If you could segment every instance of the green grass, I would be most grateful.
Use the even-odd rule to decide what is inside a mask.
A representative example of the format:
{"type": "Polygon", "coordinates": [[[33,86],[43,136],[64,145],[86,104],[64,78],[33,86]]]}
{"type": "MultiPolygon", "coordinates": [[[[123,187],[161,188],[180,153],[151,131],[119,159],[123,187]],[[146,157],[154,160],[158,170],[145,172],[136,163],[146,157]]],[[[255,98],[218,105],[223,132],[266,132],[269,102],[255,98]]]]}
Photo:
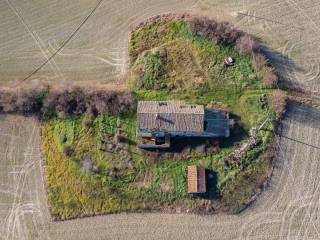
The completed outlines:
{"type": "Polygon", "coordinates": [[[148,206],[153,208],[165,203],[171,203],[178,199],[190,199],[186,192],[186,166],[196,160],[193,159],[173,162],[169,160],[152,165],[138,153],[135,144],[135,115],[120,116],[121,131],[131,141],[129,151],[134,160],[135,170],[129,170],[124,166],[119,168],[119,173],[115,176],[110,177],[107,173],[119,159],[124,162],[118,151],[108,154],[103,150],[104,142],[115,131],[117,120],[114,116],[101,115],[89,124],[89,120],[86,115],[79,118],[57,119],[48,120],[43,127],[42,147],[45,155],[46,173],[48,184],[48,197],[52,214],[58,218],[63,219],[103,212],[108,213],[123,211],[131,211],[137,209],[144,209],[148,206]],[[81,171],[80,161],[86,157],[94,159],[93,165],[97,166],[98,172],[85,173],[81,171]],[[64,154],[62,149],[66,144],[71,145],[75,150],[70,158],[64,154]]]}
{"type": "MultiPolygon", "coordinates": [[[[119,173],[114,177],[109,176],[108,171],[114,166],[126,164],[120,152],[106,153],[104,149],[106,139],[116,131],[117,118],[113,116],[101,115],[89,124],[87,115],[79,118],[53,119],[46,122],[43,127],[42,146],[45,154],[46,172],[48,183],[48,198],[51,208],[52,214],[62,219],[103,212],[110,213],[124,211],[132,211],[142,209],[156,209],[165,204],[173,204],[177,201],[184,201],[184,204],[193,204],[194,200],[186,193],[186,169],[189,164],[200,164],[213,171],[217,176],[217,181],[214,187],[219,191],[235,177],[241,172],[242,168],[236,168],[225,171],[223,158],[232,151],[232,147],[223,147],[219,153],[197,153],[193,150],[186,159],[177,161],[169,159],[152,164],[136,150],[135,121],[135,114],[120,117],[121,132],[131,141],[128,150],[133,160],[135,168],[132,172],[124,167],[119,167],[119,173]],[[80,163],[85,156],[93,159],[98,171],[90,173],[82,173],[80,163]],[[71,157],[66,156],[63,152],[64,145],[71,145],[75,150],[71,157]]],[[[259,147],[258,152],[252,151],[244,158],[242,167],[246,169],[254,164],[264,147],[259,147]]]]}
{"type": "Polygon", "coordinates": [[[197,153],[194,148],[184,160],[166,159],[153,163],[136,149],[136,113],[122,116],[111,116],[103,114],[92,120],[85,115],[77,118],[58,119],[54,117],[45,121],[43,128],[42,145],[46,165],[45,172],[48,183],[48,198],[52,214],[58,218],[63,219],[98,213],[111,213],[125,211],[137,211],[155,209],[168,205],[196,206],[200,199],[193,198],[186,192],[186,169],[189,164],[202,164],[214,177],[208,184],[208,195],[213,205],[224,204],[235,212],[241,210],[247,203],[265,177],[271,166],[262,159],[261,155],[268,147],[272,139],[273,123],[268,123],[258,134],[261,144],[247,153],[241,160],[241,165],[225,169],[224,159],[235,147],[235,143],[245,141],[250,128],[259,126],[268,116],[273,116],[266,105],[261,104],[260,98],[271,93],[274,90],[264,88],[257,72],[251,65],[251,56],[238,54],[232,46],[218,45],[188,32],[187,24],[182,21],[169,21],[145,26],[132,33],[129,46],[132,74],[130,86],[136,100],[183,100],[189,103],[203,104],[218,103],[227,107],[243,124],[232,130],[231,137],[220,142],[220,150],[215,153],[197,153]],[[114,143],[114,134],[118,131],[126,137],[129,143],[121,146],[126,149],[109,150],[119,145],[114,143]],[[223,60],[226,55],[234,57],[236,64],[232,68],[224,69],[223,60]],[[92,172],[83,172],[83,161],[89,158],[92,162],[92,172]],[[73,149],[69,156],[65,151],[66,147],[73,149]],[[128,158],[133,162],[133,168],[128,167],[128,158]]]}
{"type": "MultiPolygon", "coordinates": [[[[137,66],[141,66],[144,58],[148,58],[150,51],[165,53],[162,63],[162,67],[166,70],[162,80],[170,91],[176,91],[192,89],[204,90],[233,88],[236,92],[245,89],[257,89],[263,87],[258,73],[251,65],[251,56],[239,54],[232,46],[218,45],[204,38],[200,37],[188,32],[187,22],[179,21],[171,21],[167,23],[159,23],[145,26],[132,34],[130,44],[129,50],[133,72],[132,77],[132,85],[136,85],[140,80],[136,73],[137,66]],[[230,56],[234,59],[236,64],[231,68],[225,68],[223,62],[225,56],[230,56]]],[[[159,64],[159,59],[154,59],[154,65],[159,64]]],[[[150,90],[150,86],[148,86],[147,90],[150,90]]]]}

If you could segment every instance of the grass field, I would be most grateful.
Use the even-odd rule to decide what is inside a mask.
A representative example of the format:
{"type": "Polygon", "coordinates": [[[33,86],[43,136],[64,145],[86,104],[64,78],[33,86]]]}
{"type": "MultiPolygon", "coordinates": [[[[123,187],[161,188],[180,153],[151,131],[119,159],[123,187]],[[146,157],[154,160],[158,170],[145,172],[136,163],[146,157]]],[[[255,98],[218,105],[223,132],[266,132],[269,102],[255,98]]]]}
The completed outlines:
{"type": "Polygon", "coordinates": [[[144,89],[166,89],[172,92],[186,91],[192,89],[200,90],[204,93],[220,90],[233,90],[234,93],[240,92],[244,89],[258,89],[265,88],[262,83],[259,73],[251,65],[251,55],[240,55],[232,45],[213,44],[210,40],[195,35],[188,30],[188,24],[182,20],[176,20],[163,23],[156,23],[142,27],[136,31],[132,33],[129,46],[130,61],[132,65],[132,85],[145,85],[144,89]],[[231,56],[236,63],[234,67],[227,69],[224,66],[223,61],[226,56],[231,56]],[[154,83],[152,87],[151,79],[162,83],[154,83]],[[151,65],[157,61],[158,65],[151,65]]]}

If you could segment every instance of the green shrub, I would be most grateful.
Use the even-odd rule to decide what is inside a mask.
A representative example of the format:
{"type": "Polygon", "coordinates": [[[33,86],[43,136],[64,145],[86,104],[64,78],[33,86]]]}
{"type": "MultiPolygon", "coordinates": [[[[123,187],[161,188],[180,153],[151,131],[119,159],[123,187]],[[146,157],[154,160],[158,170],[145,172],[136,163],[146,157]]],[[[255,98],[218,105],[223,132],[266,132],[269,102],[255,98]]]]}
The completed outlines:
{"type": "Polygon", "coordinates": [[[135,64],[133,71],[134,74],[136,79],[136,84],[138,88],[144,88],[149,90],[156,89],[154,90],[160,89],[165,87],[165,82],[164,84],[165,76],[165,64],[162,59],[160,55],[160,52],[156,51],[157,52],[149,51],[145,51],[144,53],[139,56],[135,64]]]}

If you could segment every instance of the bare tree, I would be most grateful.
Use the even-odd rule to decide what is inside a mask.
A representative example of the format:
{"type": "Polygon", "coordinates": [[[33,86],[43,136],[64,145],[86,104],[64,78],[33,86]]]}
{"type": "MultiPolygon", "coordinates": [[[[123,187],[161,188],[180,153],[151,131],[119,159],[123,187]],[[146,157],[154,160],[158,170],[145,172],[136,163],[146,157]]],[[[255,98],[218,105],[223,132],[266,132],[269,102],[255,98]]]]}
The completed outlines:
{"type": "Polygon", "coordinates": [[[244,54],[252,54],[258,50],[259,48],[259,44],[257,40],[253,37],[248,34],[244,34],[243,36],[237,39],[236,44],[236,49],[239,53],[244,54]]]}

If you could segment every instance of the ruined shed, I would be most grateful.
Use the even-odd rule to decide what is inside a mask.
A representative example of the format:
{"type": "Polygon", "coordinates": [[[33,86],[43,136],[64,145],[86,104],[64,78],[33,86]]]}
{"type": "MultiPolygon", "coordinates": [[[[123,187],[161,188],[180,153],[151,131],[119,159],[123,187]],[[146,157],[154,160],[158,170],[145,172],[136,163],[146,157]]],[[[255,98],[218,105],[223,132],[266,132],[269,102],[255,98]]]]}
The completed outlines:
{"type": "Polygon", "coordinates": [[[196,194],[201,193],[205,193],[206,191],[206,181],[205,168],[200,166],[192,165],[194,166],[188,166],[187,180],[188,184],[187,187],[188,193],[196,194]]]}
{"type": "Polygon", "coordinates": [[[228,116],[222,112],[216,111],[208,111],[203,105],[187,104],[181,101],[139,101],[137,111],[137,134],[138,138],[144,138],[144,140],[148,138],[154,141],[153,145],[151,140],[149,144],[143,144],[137,145],[142,148],[163,147],[168,147],[170,144],[170,138],[177,137],[229,137],[229,131],[228,116]]]}
{"type": "Polygon", "coordinates": [[[187,105],[182,102],[178,101],[140,101],[138,104],[138,111],[137,109],[138,117],[138,129],[145,132],[150,131],[182,132],[203,132],[204,128],[203,121],[204,123],[204,107],[200,105],[187,105]]]}

